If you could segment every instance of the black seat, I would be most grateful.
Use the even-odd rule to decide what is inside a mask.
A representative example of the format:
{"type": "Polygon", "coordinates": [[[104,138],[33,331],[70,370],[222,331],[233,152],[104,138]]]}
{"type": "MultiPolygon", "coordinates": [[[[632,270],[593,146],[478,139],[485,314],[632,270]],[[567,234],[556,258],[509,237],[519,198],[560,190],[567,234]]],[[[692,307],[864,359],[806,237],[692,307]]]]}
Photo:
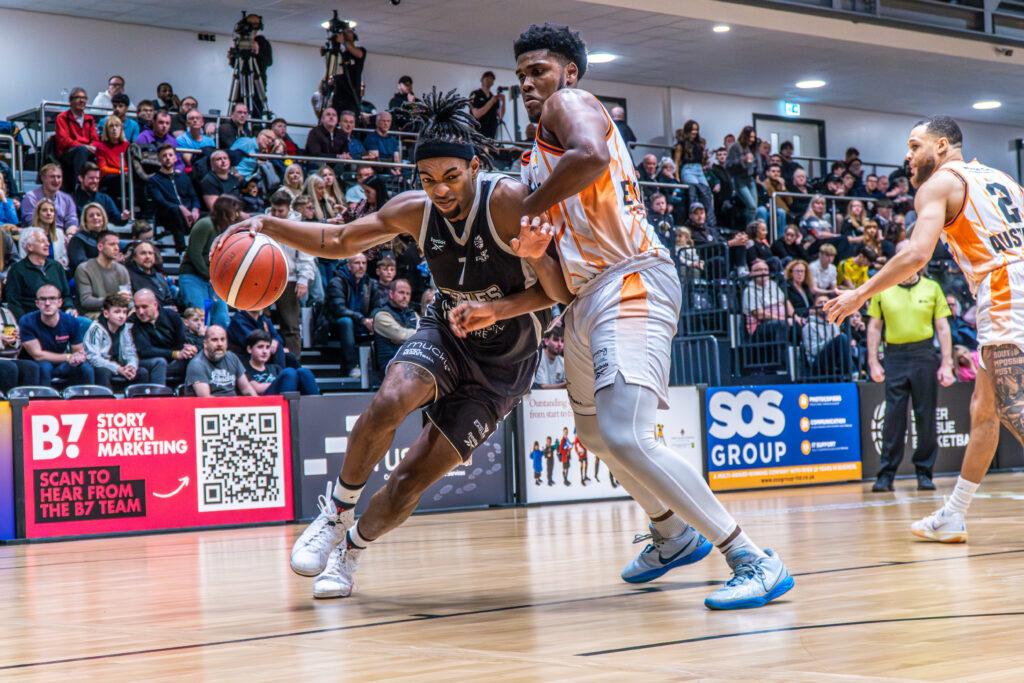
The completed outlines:
{"type": "Polygon", "coordinates": [[[114,393],[109,389],[100,385],[74,385],[66,388],[63,392],[63,398],[71,400],[76,399],[103,398],[115,398],[114,393]]]}
{"type": "Polygon", "coordinates": [[[166,386],[161,384],[147,383],[140,384],[130,385],[126,387],[125,394],[125,398],[142,398],[149,397],[174,396],[173,390],[166,386]]]}
{"type": "Polygon", "coordinates": [[[54,388],[47,386],[41,386],[27,385],[12,388],[8,394],[8,399],[13,399],[20,398],[32,400],[33,399],[56,399],[60,398],[60,394],[54,388]]]}

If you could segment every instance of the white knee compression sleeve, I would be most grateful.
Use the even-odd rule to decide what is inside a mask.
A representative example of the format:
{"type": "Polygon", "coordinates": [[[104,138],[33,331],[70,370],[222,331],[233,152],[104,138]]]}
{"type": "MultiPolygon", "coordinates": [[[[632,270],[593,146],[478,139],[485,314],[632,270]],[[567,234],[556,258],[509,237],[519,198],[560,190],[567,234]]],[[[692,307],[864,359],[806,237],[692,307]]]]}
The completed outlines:
{"type": "Polygon", "coordinates": [[[668,510],[668,506],[642,485],[627,471],[617,463],[614,455],[609,450],[603,441],[596,416],[587,416],[575,414],[575,423],[577,434],[581,442],[594,457],[599,457],[606,465],[615,478],[646,513],[652,519],[663,516],[668,510]]]}
{"type": "Polygon", "coordinates": [[[626,475],[638,483],[640,487],[671,509],[716,545],[723,543],[737,527],[736,522],[716,498],[701,475],[680,456],[655,438],[656,414],[659,402],[656,392],[642,386],[627,384],[619,374],[614,384],[600,390],[596,395],[597,421],[603,445],[614,464],[615,477],[625,484],[626,475]]]}

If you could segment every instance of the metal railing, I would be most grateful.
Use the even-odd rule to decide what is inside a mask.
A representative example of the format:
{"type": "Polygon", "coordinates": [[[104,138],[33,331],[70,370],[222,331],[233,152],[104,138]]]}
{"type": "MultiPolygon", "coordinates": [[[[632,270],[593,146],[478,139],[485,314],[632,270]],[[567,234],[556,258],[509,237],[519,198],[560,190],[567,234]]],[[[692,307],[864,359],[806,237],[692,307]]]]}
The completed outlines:
{"type": "MultiPolygon", "coordinates": [[[[818,174],[811,174],[812,167],[807,169],[812,177],[820,177],[826,174],[830,165],[835,162],[846,163],[843,159],[804,155],[793,155],[788,159],[808,162],[808,168],[815,163],[819,164],[818,174]]],[[[628,146],[633,149],[640,147],[670,151],[674,151],[675,145],[659,143],[629,142],[628,146]]],[[[876,173],[879,167],[897,169],[902,165],[885,162],[870,162],[859,159],[863,168],[870,167],[872,175],[876,173]]]]}
{"type": "MultiPolygon", "coordinates": [[[[119,174],[121,195],[121,209],[123,211],[129,208],[126,204],[128,198],[126,194],[126,175],[125,171],[127,164],[127,154],[121,154],[120,159],[121,173],[119,174]]],[[[130,216],[133,221],[134,219],[134,197],[130,203],[130,216]]]]}
{"type": "Polygon", "coordinates": [[[22,180],[23,178],[21,170],[21,146],[12,135],[0,134],[0,142],[9,142],[11,150],[11,170],[12,178],[16,179],[16,187],[12,188],[7,188],[7,192],[21,192],[22,188],[22,180]]]}
{"type": "Polygon", "coordinates": [[[714,336],[705,335],[692,337],[677,337],[672,340],[671,353],[670,384],[674,386],[703,384],[711,386],[721,386],[722,381],[718,342],[714,336]]]}
{"type": "MultiPolygon", "coordinates": [[[[794,155],[789,159],[809,161],[808,166],[815,162],[819,164],[818,174],[813,177],[823,177],[828,171],[828,167],[837,162],[847,165],[844,159],[831,159],[826,157],[806,156],[803,155],[799,156],[794,155]]],[[[871,166],[871,174],[877,174],[878,167],[882,167],[896,169],[901,168],[901,164],[896,164],[884,162],[870,162],[862,160],[858,158],[863,168],[871,166]]]]}
{"type": "MultiPolygon", "coordinates": [[[[845,196],[829,195],[817,193],[804,193],[781,191],[773,192],[769,200],[769,238],[772,242],[778,237],[777,214],[778,205],[776,197],[794,197],[807,198],[820,197],[826,200],[835,200],[846,201],[859,200],[865,203],[881,201],[875,197],[845,196]]],[[[838,211],[830,213],[834,233],[838,233],[840,227],[837,223],[838,211]]]]}
{"type": "MultiPolygon", "coordinates": [[[[296,155],[276,154],[257,152],[247,156],[259,159],[284,161],[288,160],[300,162],[320,162],[326,164],[344,164],[352,166],[367,166],[379,168],[398,168],[404,170],[415,170],[415,164],[400,162],[391,162],[357,159],[348,159],[332,157],[323,157],[308,155],[296,155]]],[[[129,209],[131,221],[135,219],[135,207],[134,174],[131,162],[122,154],[121,164],[122,210],[129,209]]],[[[648,186],[687,190],[690,185],[678,183],[668,183],[653,181],[640,181],[639,186],[648,186]]],[[[175,147],[175,151],[180,154],[186,153],[196,154],[200,151],[190,148],[175,147]]],[[[515,179],[519,179],[519,174],[509,171],[497,171],[515,179]]]]}

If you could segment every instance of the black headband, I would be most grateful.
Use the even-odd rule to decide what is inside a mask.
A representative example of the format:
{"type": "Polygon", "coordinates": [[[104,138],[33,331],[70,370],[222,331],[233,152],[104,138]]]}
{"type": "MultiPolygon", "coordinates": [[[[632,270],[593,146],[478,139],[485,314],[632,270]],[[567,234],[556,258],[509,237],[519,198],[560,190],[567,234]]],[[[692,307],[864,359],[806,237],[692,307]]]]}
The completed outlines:
{"type": "Polygon", "coordinates": [[[441,141],[428,141],[418,143],[415,148],[414,155],[414,163],[431,158],[448,157],[463,159],[470,161],[477,155],[473,144],[441,141]]]}

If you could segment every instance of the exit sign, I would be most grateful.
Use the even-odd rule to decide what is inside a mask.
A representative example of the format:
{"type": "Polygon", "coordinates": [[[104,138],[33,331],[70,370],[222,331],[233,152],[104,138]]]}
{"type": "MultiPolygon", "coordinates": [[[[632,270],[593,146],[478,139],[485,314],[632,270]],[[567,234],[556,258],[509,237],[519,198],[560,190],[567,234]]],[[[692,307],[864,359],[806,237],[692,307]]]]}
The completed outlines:
{"type": "Polygon", "coordinates": [[[801,106],[799,103],[787,102],[784,101],[784,114],[787,116],[799,117],[801,114],[801,106]]]}

